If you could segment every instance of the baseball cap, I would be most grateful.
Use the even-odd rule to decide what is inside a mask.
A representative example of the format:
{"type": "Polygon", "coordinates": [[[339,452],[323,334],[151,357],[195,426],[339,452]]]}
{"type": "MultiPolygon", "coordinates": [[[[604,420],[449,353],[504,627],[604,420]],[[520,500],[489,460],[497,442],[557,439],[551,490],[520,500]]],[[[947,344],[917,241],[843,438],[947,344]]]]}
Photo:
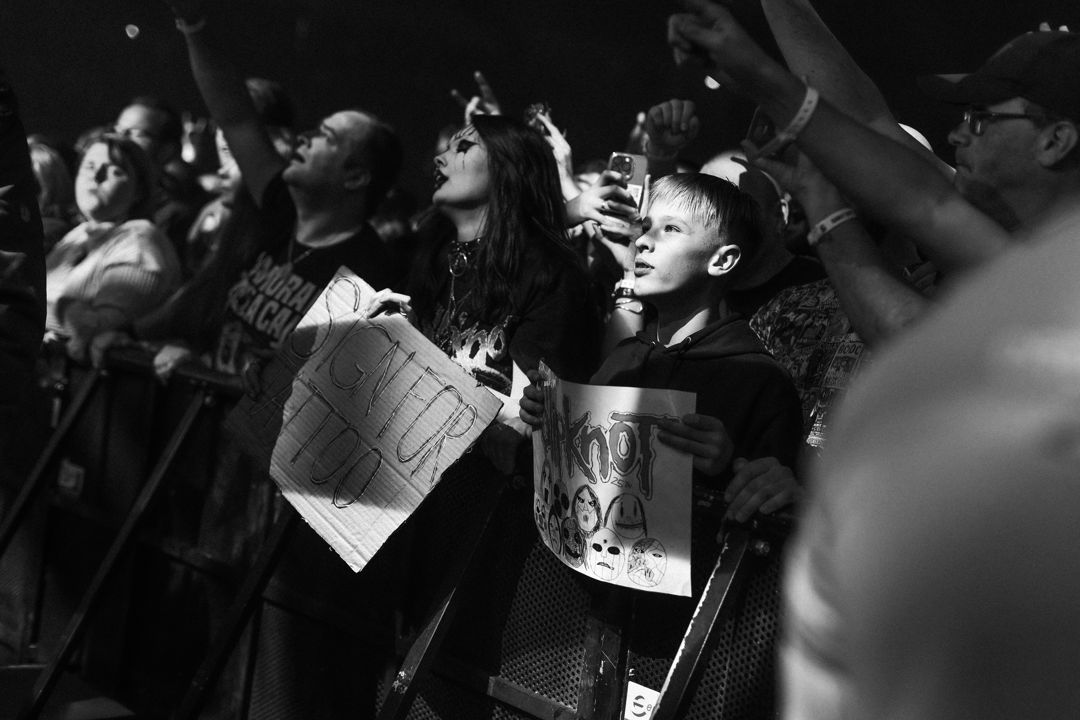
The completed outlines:
{"type": "Polygon", "coordinates": [[[996,52],[975,73],[960,75],[936,75],[919,78],[919,86],[929,95],[945,102],[967,105],[989,105],[1016,97],[1022,97],[1052,112],[1080,122],[1080,34],[1058,31],[1027,32],[1012,40],[996,52]]]}

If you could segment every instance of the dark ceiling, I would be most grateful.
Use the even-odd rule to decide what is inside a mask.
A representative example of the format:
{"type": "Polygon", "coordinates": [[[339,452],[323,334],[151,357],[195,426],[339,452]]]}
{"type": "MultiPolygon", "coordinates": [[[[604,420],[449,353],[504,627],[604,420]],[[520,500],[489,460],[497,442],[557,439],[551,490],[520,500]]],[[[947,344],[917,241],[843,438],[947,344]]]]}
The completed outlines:
{"type": "MultiPolygon", "coordinates": [[[[472,92],[471,71],[483,69],[508,112],[519,113],[530,101],[548,100],[558,125],[567,128],[578,160],[604,156],[623,144],[637,111],[671,96],[697,100],[706,126],[690,153],[701,159],[738,140],[750,114],[744,103],[722,91],[707,91],[699,74],[676,70],[665,43],[665,19],[676,5],[658,0],[551,0],[541,3],[500,0],[217,0],[218,22],[234,40],[237,61],[243,73],[281,79],[296,100],[304,125],[345,106],[364,106],[383,116],[398,128],[408,148],[402,185],[422,197],[429,193],[430,154],[438,128],[459,119],[459,108],[449,97],[450,87],[472,92]]],[[[28,130],[70,139],[88,126],[111,121],[128,97],[154,92],[195,113],[204,112],[188,70],[183,40],[173,27],[167,7],[159,0],[1,0],[0,5],[0,57],[21,94],[28,130]],[[134,40],[124,30],[129,24],[140,28],[134,40]]],[[[834,31],[886,92],[900,120],[921,128],[948,160],[944,136],[952,119],[949,109],[926,102],[915,89],[914,76],[924,73],[970,70],[1007,39],[1046,20],[1080,29],[1080,4],[1075,0],[990,1],[912,0],[906,3],[876,3],[869,0],[818,0],[817,7],[834,31]]],[[[765,29],[756,1],[736,0],[730,3],[753,30],[765,29]]]]}

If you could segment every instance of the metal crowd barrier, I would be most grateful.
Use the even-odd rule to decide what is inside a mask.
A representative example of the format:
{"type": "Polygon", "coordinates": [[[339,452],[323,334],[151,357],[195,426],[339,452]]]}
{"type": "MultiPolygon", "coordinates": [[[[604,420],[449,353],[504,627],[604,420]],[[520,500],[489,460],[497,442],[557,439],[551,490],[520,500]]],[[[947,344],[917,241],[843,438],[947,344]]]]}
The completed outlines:
{"type": "MultiPolygon", "coordinates": [[[[467,718],[474,711],[432,696],[455,684],[483,698],[484,715],[559,719],[612,720],[623,717],[626,681],[638,667],[641,681],[654,664],[652,683],[664,682],[651,716],[656,720],[704,717],[748,717],[743,698],[730,699],[733,693],[762,692],[744,677],[733,680],[733,672],[753,677],[765,670],[730,668],[748,653],[761,655],[762,639],[771,629],[739,630],[738,614],[747,612],[746,593],[757,594],[758,614],[774,613],[775,577],[759,579],[761,558],[775,555],[789,527],[762,519],[732,528],[675,656],[666,660],[639,657],[622,637],[631,627],[633,592],[568,578],[530,535],[523,541],[532,548],[521,575],[480,579],[479,566],[505,538],[508,521],[497,522],[513,499],[499,478],[477,478],[480,491],[461,501],[473,515],[458,543],[460,549],[443,569],[428,614],[399,650],[397,671],[383,683],[377,718],[467,718]],[[457,612],[479,594],[510,592],[500,668],[473,668],[442,652],[444,640],[453,635],[457,612]],[[558,640],[569,648],[542,647],[552,600],[546,586],[577,587],[578,606],[560,611],[569,628],[558,640]],[[554,666],[571,679],[568,688],[555,688],[544,672],[554,666]],[[721,705],[737,709],[718,713],[701,697],[709,693],[723,694],[721,705]],[[726,643],[742,646],[742,650],[717,650],[726,643]],[[723,660],[712,658],[717,651],[729,653],[723,660]]],[[[169,387],[186,386],[190,393],[180,418],[170,432],[61,635],[57,648],[39,675],[18,718],[26,720],[40,717],[119,564],[138,538],[139,526],[161,493],[200,415],[208,408],[240,397],[238,379],[194,366],[177,369],[169,387]]],[[[210,692],[264,597],[264,592],[298,526],[296,513],[287,507],[280,512],[236,588],[231,606],[172,716],[178,720],[198,718],[210,692]]],[[[66,404],[52,434],[0,524],[0,557],[9,548],[12,538],[52,476],[48,472],[92,398],[117,374],[153,378],[152,355],[137,348],[112,350],[102,370],[88,370],[66,404]]]]}
{"type": "MultiPolygon", "coordinates": [[[[106,585],[117,569],[121,559],[137,538],[137,529],[161,491],[164,483],[196,421],[205,408],[212,407],[220,400],[230,400],[239,396],[241,390],[238,379],[210,371],[197,365],[177,369],[171,383],[190,386],[192,393],[183,414],[125,516],[108,549],[60,637],[58,648],[39,675],[19,718],[29,720],[41,715],[83,632],[91,615],[99,605],[106,585]]],[[[52,476],[46,471],[53,467],[73,427],[80,421],[96,391],[100,393],[111,375],[124,374],[153,378],[153,354],[138,348],[118,348],[110,352],[102,368],[87,369],[83,378],[76,388],[49,439],[0,524],[0,557],[8,550],[17,530],[26,519],[34,500],[38,498],[52,476]]]]}

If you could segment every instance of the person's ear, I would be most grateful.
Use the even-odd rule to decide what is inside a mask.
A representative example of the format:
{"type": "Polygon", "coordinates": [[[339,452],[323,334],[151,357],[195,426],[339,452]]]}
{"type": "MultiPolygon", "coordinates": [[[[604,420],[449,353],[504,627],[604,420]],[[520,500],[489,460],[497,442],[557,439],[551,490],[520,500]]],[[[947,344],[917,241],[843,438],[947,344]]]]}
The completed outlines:
{"type": "Polygon", "coordinates": [[[741,257],[741,250],[738,245],[728,244],[720,247],[712,256],[709,262],[708,271],[711,276],[719,277],[729,273],[735,268],[741,257]]]}
{"type": "Polygon", "coordinates": [[[369,171],[361,167],[346,169],[344,187],[349,190],[356,190],[361,189],[370,184],[371,176],[369,171]]]}
{"type": "Polygon", "coordinates": [[[1042,131],[1037,151],[1040,163],[1045,167],[1051,167],[1061,162],[1072,152],[1080,152],[1076,149],[1080,139],[1080,130],[1075,123],[1067,120],[1061,120],[1053,123],[1042,131]]]}

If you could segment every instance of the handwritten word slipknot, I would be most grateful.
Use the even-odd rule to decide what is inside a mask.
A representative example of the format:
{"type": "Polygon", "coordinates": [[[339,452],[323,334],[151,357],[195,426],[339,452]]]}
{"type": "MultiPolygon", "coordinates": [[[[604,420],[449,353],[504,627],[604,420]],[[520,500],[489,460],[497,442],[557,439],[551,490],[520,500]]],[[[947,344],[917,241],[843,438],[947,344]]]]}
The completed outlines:
{"type": "Polygon", "coordinates": [[[545,386],[545,415],[543,419],[543,431],[552,465],[564,472],[567,479],[573,479],[579,470],[590,484],[601,482],[631,488],[636,477],[639,495],[650,500],[654,490],[655,432],[664,416],[617,411],[610,411],[605,425],[592,425],[591,412],[586,412],[573,419],[569,397],[558,398],[554,386],[545,386]]]}

